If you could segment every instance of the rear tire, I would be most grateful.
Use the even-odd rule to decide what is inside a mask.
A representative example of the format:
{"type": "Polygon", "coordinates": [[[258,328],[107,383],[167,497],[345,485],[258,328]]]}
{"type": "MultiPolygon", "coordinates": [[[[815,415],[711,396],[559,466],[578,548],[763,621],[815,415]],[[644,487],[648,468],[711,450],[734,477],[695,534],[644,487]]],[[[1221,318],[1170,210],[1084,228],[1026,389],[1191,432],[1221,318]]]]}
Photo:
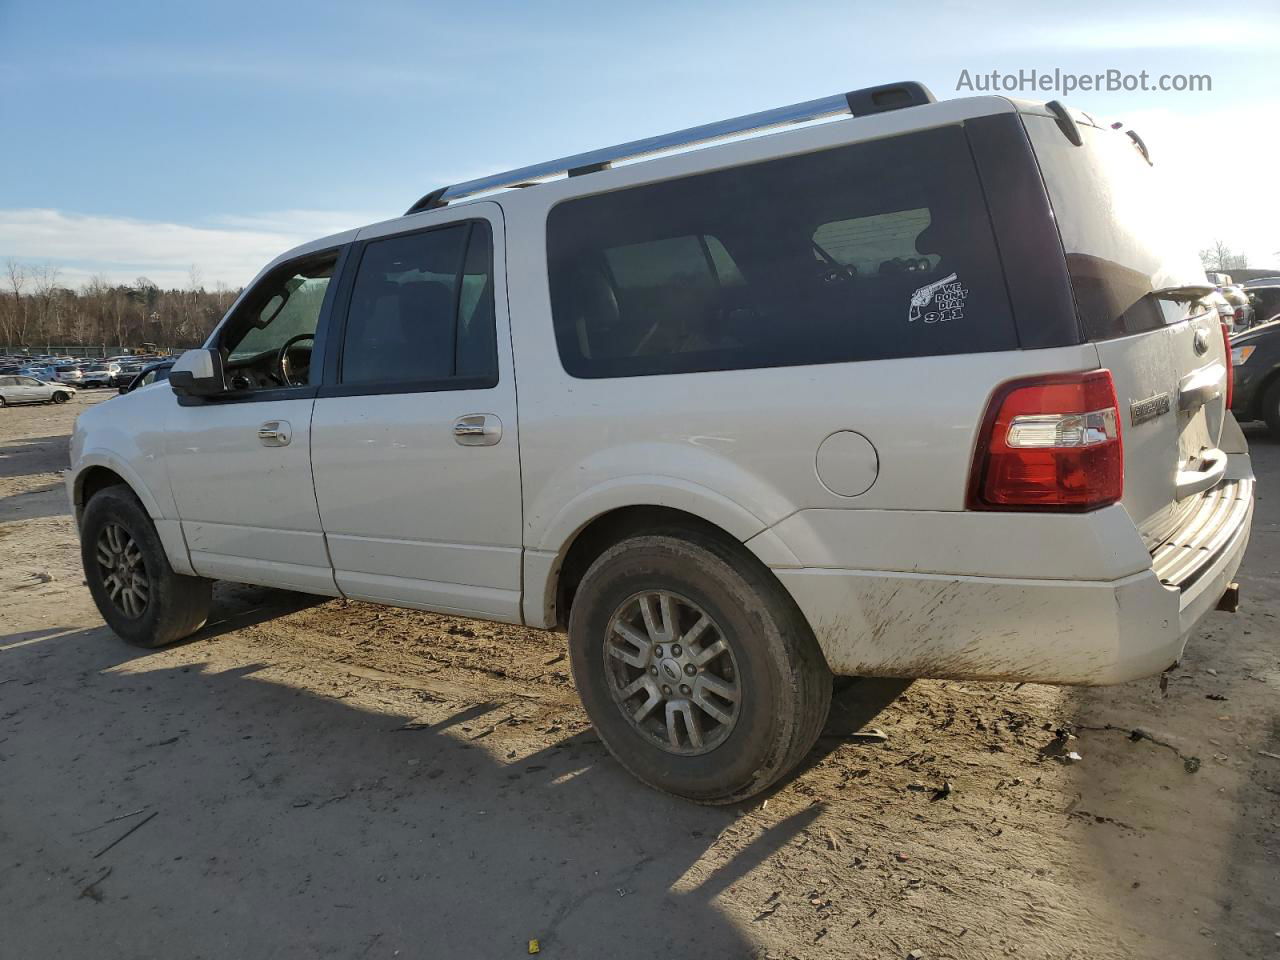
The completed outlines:
{"type": "Polygon", "coordinates": [[[1280,377],[1276,377],[1268,387],[1262,398],[1262,408],[1263,418],[1267,424],[1270,433],[1273,438],[1280,441],[1280,377]]]}
{"type": "Polygon", "coordinates": [[[603,743],[623,767],[651,787],[701,803],[722,804],[743,800],[771,786],[798,764],[816,742],[831,703],[832,677],[810,628],[788,594],[753,555],[706,534],[672,531],[628,538],[605,551],[587,570],[574,596],[569,625],[571,664],[579,695],[603,743]]]}
{"type": "Polygon", "coordinates": [[[185,638],[205,624],[211,604],[211,580],[174,573],[152,522],[139,501],[125,485],[110,486],[93,495],[85,509],[81,529],[81,551],[86,580],[97,607],[108,625],[119,637],[136,646],[154,648],[185,638]]]}

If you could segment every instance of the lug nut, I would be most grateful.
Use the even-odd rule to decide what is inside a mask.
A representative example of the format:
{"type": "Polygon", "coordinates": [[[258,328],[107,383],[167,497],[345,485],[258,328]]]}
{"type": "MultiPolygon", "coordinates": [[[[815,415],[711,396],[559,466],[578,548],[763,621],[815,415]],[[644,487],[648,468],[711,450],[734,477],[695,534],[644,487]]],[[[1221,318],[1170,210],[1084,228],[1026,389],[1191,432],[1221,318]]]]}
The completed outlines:
{"type": "Polygon", "coordinates": [[[691,689],[687,684],[682,684],[679,689],[683,695],[688,696],[691,694],[691,689]]]}
{"type": "Polygon", "coordinates": [[[656,665],[650,667],[650,673],[655,676],[658,674],[658,669],[656,665]]]}
{"type": "Polygon", "coordinates": [[[664,656],[663,649],[660,645],[655,648],[654,655],[660,659],[664,656]]]}
{"type": "Polygon", "coordinates": [[[661,689],[662,689],[663,694],[669,696],[671,693],[671,688],[667,685],[663,685],[661,689]]]}
{"type": "Polygon", "coordinates": [[[691,676],[695,675],[697,671],[695,666],[692,664],[686,664],[684,668],[685,675],[691,676]]]}
{"type": "Polygon", "coordinates": [[[676,657],[680,657],[682,652],[681,648],[677,643],[671,647],[671,656],[676,657]]]}

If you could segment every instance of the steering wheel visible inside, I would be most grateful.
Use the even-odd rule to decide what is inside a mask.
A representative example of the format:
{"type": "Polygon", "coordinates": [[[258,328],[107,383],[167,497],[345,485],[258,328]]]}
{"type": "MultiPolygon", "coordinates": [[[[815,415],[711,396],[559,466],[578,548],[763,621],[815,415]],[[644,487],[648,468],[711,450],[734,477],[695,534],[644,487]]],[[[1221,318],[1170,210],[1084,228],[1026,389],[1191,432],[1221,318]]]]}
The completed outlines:
{"type": "Polygon", "coordinates": [[[275,364],[277,376],[282,384],[288,386],[303,385],[307,382],[312,348],[301,350],[294,350],[296,344],[306,340],[315,340],[314,334],[304,333],[289,338],[278,350],[275,364]],[[305,360],[301,357],[305,352],[305,360]]]}

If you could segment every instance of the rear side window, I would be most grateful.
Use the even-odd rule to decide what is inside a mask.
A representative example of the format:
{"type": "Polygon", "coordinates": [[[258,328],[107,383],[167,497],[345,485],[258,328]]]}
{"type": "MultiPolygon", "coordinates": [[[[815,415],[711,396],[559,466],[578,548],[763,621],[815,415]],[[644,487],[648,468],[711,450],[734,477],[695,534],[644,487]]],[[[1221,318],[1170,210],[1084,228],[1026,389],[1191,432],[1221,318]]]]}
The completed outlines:
{"type": "Polygon", "coordinates": [[[950,127],[570,200],[553,207],[548,219],[548,258],[555,329],[562,362],[569,374],[580,377],[631,376],[979,352],[1017,348],[1017,339],[985,204],[962,128],[950,127]]]}
{"type": "Polygon", "coordinates": [[[476,221],[373,241],[365,245],[353,286],[344,337],[340,378],[342,384],[429,384],[457,380],[473,386],[496,383],[497,373],[490,234],[487,222],[476,221]]]}
{"type": "Polygon", "coordinates": [[[1151,291],[1165,287],[1205,284],[1205,275],[1185,226],[1196,221],[1178,201],[1175,190],[1163,188],[1158,171],[1150,165],[1128,137],[1080,123],[1083,146],[1073,146],[1052,118],[1026,115],[1023,119],[1044,178],[1063,245],[1076,308],[1088,339],[1097,341],[1144,332],[1184,318],[1187,306],[1150,297],[1151,291]]]}

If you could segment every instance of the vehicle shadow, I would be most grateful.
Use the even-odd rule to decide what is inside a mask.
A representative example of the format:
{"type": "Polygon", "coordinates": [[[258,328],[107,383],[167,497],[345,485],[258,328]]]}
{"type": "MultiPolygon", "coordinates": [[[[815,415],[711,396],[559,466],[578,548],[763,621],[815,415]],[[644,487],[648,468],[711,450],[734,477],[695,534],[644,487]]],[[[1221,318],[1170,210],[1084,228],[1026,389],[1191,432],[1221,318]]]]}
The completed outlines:
{"type": "Polygon", "coordinates": [[[70,438],[66,433],[54,436],[32,437],[10,440],[0,447],[0,477],[6,478],[32,475],[66,468],[69,460],[70,438]]]}
{"type": "Polygon", "coordinates": [[[437,704],[437,718],[425,725],[403,710],[381,711],[266,661],[220,670],[200,660],[201,642],[321,599],[239,588],[247,607],[217,618],[175,653],[130,650],[101,627],[54,637],[3,653],[5,724],[0,729],[7,787],[0,805],[0,830],[18,867],[0,875],[0,896],[13,912],[5,940],[16,955],[83,955],[93,944],[98,956],[431,956],[482,957],[522,955],[533,938],[547,954],[560,957],[748,957],[757,949],[715,901],[720,894],[791,841],[822,813],[810,806],[725,852],[717,840],[745,809],[701,807],[645,789],[614,763],[590,731],[527,747],[529,739],[477,742],[476,721],[502,704],[437,704]],[[99,857],[96,853],[131,826],[131,811],[156,818],[99,857]],[[74,687],[45,680],[78,676],[74,687]]]}
{"type": "Polygon", "coordinates": [[[68,515],[70,510],[64,485],[59,481],[0,497],[0,523],[68,515]]]}

